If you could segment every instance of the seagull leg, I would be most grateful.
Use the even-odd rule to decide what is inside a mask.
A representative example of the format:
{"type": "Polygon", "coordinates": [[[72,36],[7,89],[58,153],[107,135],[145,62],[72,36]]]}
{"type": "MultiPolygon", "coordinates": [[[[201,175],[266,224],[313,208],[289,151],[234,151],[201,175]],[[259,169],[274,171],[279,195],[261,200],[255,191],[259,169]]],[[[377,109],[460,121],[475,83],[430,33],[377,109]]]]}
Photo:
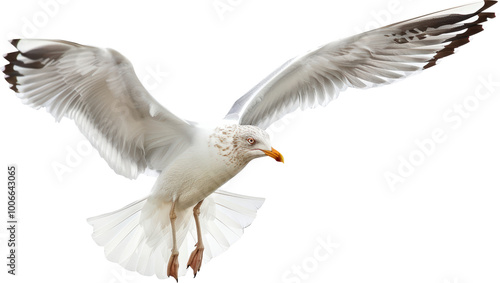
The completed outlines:
{"type": "Polygon", "coordinates": [[[199,220],[200,210],[201,205],[203,201],[202,199],[193,209],[193,214],[195,221],[197,232],[197,241],[195,250],[192,252],[188,261],[187,266],[192,268],[194,273],[194,277],[196,277],[198,271],[200,270],[202,262],[203,256],[204,247],[202,239],[201,229],[199,220]]]}
{"type": "Polygon", "coordinates": [[[178,282],[178,270],[179,266],[178,259],[179,252],[178,251],[176,239],[176,234],[175,221],[177,217],[175,213],[175,202],[173,202],[172,205],[170,212],[170,219],[172,232],[173,246],[171,252],[171,256],[168,263],[167,268],[167,275],[168,277],[173,276],[178,282]]]}

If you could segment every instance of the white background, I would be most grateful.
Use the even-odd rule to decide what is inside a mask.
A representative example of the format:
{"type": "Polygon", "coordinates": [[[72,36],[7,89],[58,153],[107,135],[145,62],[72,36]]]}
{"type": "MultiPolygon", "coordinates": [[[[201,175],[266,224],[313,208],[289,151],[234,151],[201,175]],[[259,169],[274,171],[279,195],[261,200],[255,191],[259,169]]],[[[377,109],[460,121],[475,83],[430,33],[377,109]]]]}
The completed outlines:
{"type": "MultiPolygon", "coordinates": [[[[299,113],[273,129],[273,146],[285,156],[286,164],[279,164],[267,158],[255,161],[225,187],[236,192],[266,198],[266,202],[242,238],[226,252],[202,267],[195,282],[334,282],[437,283],[498,282],[500,278],[500,162],[500,86],[496,86],[458,126],[443,120],[443,114],[471,98],[484,80],[500,81],[498,45],[500,21],[495,19],[468,45],[436,67],[393,85],[367,90],[350,90],[326,108],[299,113]],[[396,173],[401,160],[419,155],[415,142],[431,138],[435,129],[441,129],[447,138],[400,183],[391,189],[384,175],[388,171],[396,173]],[[328,254],[320,241],[336,243],[328,254]]],[[[6,40],[12,36],[63,39],[89,45],[114,48],[131,60],[139,77],[148,84],[154,97],[179,116],[193,121],[222,117],[236,99],[286,60],[315,46],[379,26],[462,4],[468,1],[409,1],[405,0],[347,1],[195,1],[63,1],[3,1],[0,7],[0,53],[14,51],[6,40]],[[219,15],[213,3],[230,3],[232,9],[219,15]],[[46,11],[40,3],[60,3],[46,11]],[[155,69],[162,74],[155,80],[151,74],[155,69]]],[[[93,242],[86,218],[117,209],[149,193],[155,178],[144,176],[132,181],[115,174],[95,151],[83,153],[84,139],[70,120],[58,124],[43,110],[36,111],[22,104],[4,82],[0,82],[0,126],[2,145],[0,150],[1,178],[6,178],[6,166],[11,163],[18,164],[19,188],[18,277],[6,275],[6,266],[0,268],[1,282],[35,282],[39,280],[58,282],[158,282],[156,278],[123,271],[119,266],[106,260],[100,247],[93,242]],[[59,179],[53,168],[54,164],[66,164],[70,170],[59,179]],[[69,165],[65,159],[80,147],[81,154],[69,165]]],[[[5,260],[7,232],[2,228],[0,253],[5,260]]],[[[2,189],[1,210],[5,218],[6,189],[2,189]]],[[[191,271],[180,282],[193,282],[191,271]]]]}

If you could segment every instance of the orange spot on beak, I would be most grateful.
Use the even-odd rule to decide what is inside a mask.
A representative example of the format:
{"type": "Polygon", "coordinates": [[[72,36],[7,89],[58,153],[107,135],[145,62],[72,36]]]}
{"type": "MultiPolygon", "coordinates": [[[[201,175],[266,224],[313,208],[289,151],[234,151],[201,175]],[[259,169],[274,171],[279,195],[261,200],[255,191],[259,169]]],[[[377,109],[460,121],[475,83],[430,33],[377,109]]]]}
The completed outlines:
{"type": "Polygon", "coordinates": [[[278,162],[280,162],[284,163],[284,158],[281,153],[276,150],[277,149],[271,148],[272,150],[270,151],[266,150],[262,150],[266,155],[274,159],[278,162]]]}

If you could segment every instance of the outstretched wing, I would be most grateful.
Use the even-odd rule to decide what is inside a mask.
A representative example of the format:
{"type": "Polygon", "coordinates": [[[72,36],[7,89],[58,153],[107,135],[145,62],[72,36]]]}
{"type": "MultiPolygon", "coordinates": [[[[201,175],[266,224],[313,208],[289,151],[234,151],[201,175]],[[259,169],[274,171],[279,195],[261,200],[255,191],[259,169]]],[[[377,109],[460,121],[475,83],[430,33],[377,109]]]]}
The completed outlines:
{"type": "Polygon", "coordinates": [[[497,1],[486,1],[453,8],[412,19],[363,33],[338,41],[329,43],[305,54],[288,61],[238,100],[234,104],[225,118],[229,120],[237,120],[240,124],[258,126],[264,129],[287,114],[299,109],[313,108],[319,105],[324,106],[337,97],[340,92],[348,87],[363,88],[387,84],[433,66],[442,58],[453,54],[455,49],[469,42],[469,37],[482,31],[481,23],[495,17],[494,13],[484,11],[494,5],[497,1]]]}
{"type": "Polygon", "coordinates": [[[196,128],[174,115],[153,99],[139,81],[130,62],[122,55],[111,49],[102,49],[59,40],[17,39],[10,41],[19,51],[6,54],[5,57],[10,63],[4,67],[5,78],[24,103],[35,108],[45,107],[58,121],[65,116],[74,120],[81,131],[90,141],[115,172],[130,178],[135,178],[147,168],[154,170],[162,170],[170,160],[190,144],[191,137],[196,128]]]}

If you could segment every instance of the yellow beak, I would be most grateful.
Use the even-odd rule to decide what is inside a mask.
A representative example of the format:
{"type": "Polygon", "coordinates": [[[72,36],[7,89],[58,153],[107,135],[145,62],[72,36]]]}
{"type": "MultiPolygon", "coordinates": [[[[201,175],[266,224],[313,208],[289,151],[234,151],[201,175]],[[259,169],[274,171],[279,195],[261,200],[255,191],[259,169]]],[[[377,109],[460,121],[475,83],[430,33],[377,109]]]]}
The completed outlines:
{"type": "Polygon", "coordinates": [[[272,150],[270,151],[266,150],[262,150],[267,156],[271,157],[277,161],[277,162],[281,162],[284,163],[284,158],[281,153],[276,150],[277,149],[271,148],[272,150]]]}

